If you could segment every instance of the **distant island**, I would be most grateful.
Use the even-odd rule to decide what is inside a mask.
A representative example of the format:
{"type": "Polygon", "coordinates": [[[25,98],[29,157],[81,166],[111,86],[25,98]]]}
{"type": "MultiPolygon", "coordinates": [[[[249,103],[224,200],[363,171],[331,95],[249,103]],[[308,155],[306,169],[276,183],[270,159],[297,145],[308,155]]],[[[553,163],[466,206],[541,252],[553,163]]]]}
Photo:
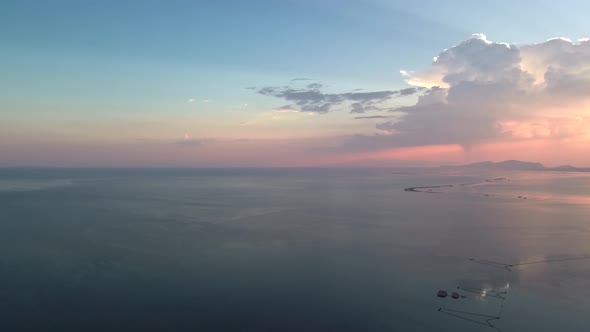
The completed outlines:
{"type": "Polygon", "coordinates": [[[502,170],[525,171],[548,171],[571,172],[590,172],[590,168],[580,168],[569,165],[565,165],[554,167],[545,167],[542,163],[520,161],[518,160],[505,160],[507,161],[497,162],[488,161],[456,166],[441,166],[440,169],[451,170],[502,170]]]}

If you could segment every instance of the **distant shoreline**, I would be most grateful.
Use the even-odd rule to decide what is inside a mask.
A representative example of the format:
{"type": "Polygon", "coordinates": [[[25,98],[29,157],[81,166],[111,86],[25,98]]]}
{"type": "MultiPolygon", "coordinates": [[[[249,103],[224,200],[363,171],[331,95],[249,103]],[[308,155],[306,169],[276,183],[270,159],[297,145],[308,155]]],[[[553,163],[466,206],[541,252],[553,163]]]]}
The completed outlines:
{"type": "Polygon", "coordinates": [[[506,181],[509,181],[510,179],[503,177],[498,177],[490,179],[483,179],[482,181],[471,183],[452,184],[440,185],[424,186],[420,186],[404,188],[404,191],[409,192],[432,193],[442,193],[439,191],[432,191],[432,189],[448,188],[461,187],[469,186],[482,185],[506,181]],[[421,190],[425,188],[427,190],[421,190]]]}
{"type": "Polygon", "coordinates": [[[446,188],[450,187],[454,187],[454,185],[439,185],[435,186],[422,186],[405,188],[404,191],[413,192],[418,192],[435,193],[439,193],[431,191],[431,189],[446,188]],[[423,191],[419,189],[427,189],[430,191],[423,191]]]}

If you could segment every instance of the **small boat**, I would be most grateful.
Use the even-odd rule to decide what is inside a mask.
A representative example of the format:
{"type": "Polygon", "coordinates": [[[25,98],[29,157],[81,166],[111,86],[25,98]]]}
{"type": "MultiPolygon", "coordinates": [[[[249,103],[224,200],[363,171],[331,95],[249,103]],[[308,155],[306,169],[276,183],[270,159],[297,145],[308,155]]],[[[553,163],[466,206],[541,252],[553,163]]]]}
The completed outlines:
{"type": "Polygon", "coordinates": [[[460,297],[460,296],[457,292],[453,292],[451,295],[452,298],[455,299],[459,299],[460,297]]]}
{"type": "Polygon", "coordinates": [[[442,298],[446,298],[448,295],[447,291],[443,290],[439,290],[437,293],[437,296],[442,298]]]}

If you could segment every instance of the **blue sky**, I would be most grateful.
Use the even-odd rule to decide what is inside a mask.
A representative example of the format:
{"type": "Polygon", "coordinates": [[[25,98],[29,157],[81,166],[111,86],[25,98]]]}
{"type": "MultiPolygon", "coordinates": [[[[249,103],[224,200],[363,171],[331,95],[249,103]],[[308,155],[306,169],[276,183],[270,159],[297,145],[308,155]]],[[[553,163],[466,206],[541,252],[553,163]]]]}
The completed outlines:
{"type": "MultiPolygon", "coordinates": [[[[257,80],[288,79],[301,76],[322,80],[345,80],[367,84],[400,86],[403,82],[397,71],[403,68],[419,68],[428,66],[433,55],[475,33],[482,32],[497,41],[521,42],[542,41],[551,36],[581,37],[590,27],[583,15],[590,7],[587,2],[521,1],[453,1],[449,3],[438,1],[297,1],[103,1],[99,2],[77,1],[32,1],[2,2],[2,35],[5,51],[2,56],[5,67],[50,66],[55,62],[69,62],[73,68],[62,68],[66,75],[100,75],[102,69],[125,70],[129,63],[144,64],[150,72],[160,66],[195,72],[211,85],[250,81],[254,84],[267,84],[257,80]],[[228,78],[227,72],[240,73],[239,77],[228,78]],[[94,66],[82,69],[86,63],[94,66]]],[[[139,75],[136,80],[142,81],[146,78],[139,75]]]]}
{"type": "MultiPolygon", "coordinates": [[[[540,43],[552,37],[562,36],[574,39],[585,37],[590,25],[584,15],[590,8],[586,1],[380,1],[285,0],[276,1],[3,1],[0,5],[0,38],[3,50],[0,54],[0,68],[3,78],[0,82],[0,115],[22,126],[34,126],[42,131],[60,131],[55,118],[61,118],[63,123],[81,123],[87,116],[100,122],[146,114],[156,121],[169,115],[180,131],[190,131],[190,126],[182,130],[180,124],[192,121],[217,125],[234,116],[232,112],[241,112],[236,122],[245,123],[249,121],[243,113],[255,114],[280,106],[281,102],[258,94],[245,87],[282,86],[294,78],[309,78],[324,85],[326,91],[374,91],[408,88],[400,69],[422,70],[431,66],[433,56],[477,33],[485,33],[489,39],[517,44],[540,43]],[[54,126],[39,124],[51,116],[54,126]]],[[[171,130],[158,131],[157,139],[175,133],[171,130]]],[[[352,134],[367,131],[361,127],[352,134]]],[[[151,135],[138,135],[142,140],[151,135]]]]}
{"type": "MultiPolygon", "coordinates": [[[[260,75],[285,75],[306,74],[320,78],[355,79],[387,83],[400,80],[396,75],[398,68],[427,66],[433,55],[474,33],[483,32],[495,40],[515,42],[543,41],[549,36],[565,36],[577,38],[590,27],[583,15],[590,7],[587,2],[521,1],[453,1],[449,3],[438,1],[299,1],[105,1],[99,2],[77,1],[21,1],[2,4],[2,38],[6,49],[14,51],[5,56],[18,58],[20,52],[33,52],[41,58],[66,55],[96,57],[116,61],[160,62],[180,67],[206,67],[242,71],[260,75]]],[[[220,79],[213,74],[212,80],[220,79]]]]}

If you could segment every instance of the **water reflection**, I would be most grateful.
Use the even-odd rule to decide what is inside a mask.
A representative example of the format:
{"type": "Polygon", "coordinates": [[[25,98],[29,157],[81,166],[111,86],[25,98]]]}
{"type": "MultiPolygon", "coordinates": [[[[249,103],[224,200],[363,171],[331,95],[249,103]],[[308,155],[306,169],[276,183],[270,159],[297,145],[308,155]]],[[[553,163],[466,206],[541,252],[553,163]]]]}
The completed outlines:
{"type": "MultiPolygon", "coordinates": [[[[3,219],[0,225],[0,312],[4,312],[6,330],[28,329],[66,331],[153,329],[231,331],[482,331],[488,328],[441,315],[436,309],[452,304],[459,310],[472,309],[492,315],[497,311],[497,299],[488,295],[490,290],[507,289],[509,293],[498,326],[504,331],[579,331],[587,322],[590,291],[590,262],[583,260],[518,266],[509,271],[468,261],[470,257],[511,264],[589,255],[588,205],[573,202],[522,200],[511,198],[514,194],[587,196],[583,188],[590,188],[588,177],[504,174],[444,174],[414,171],[404,176],[391,175],[389,170],[207,170],[53,171],[33,176],[37,180],[71,179],[72,185],[32,191],[0,192],[3,219]],[[500,177],[511,179],[498,183],[451,188],[457,191],[439,194],[405,192],[403,188],[441,184],[475,183],[500,177]],[[437,299],[436,290],[457,291],[457,286],[486,289],[486,297],[437,299]],[[481,192],[496,194],[498,198],[473,194],[481,192]]],[[[25,180],[32,178],[27,172],[6,174],[0,171],[0,179],[25,180]]]]}

